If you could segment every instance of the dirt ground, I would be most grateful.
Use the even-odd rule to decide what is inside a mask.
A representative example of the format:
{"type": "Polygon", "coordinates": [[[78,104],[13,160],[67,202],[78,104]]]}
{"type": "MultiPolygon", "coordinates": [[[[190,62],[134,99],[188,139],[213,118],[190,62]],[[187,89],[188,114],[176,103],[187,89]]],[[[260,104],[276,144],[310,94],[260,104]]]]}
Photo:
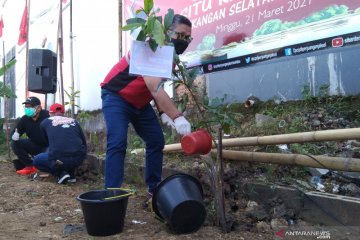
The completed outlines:
{"type": "MultiPolygon", "coordinates": [[[[80,204],[76,199],[77,195],[90,190],[101,189],[103,182],[100,177],[92,180],[84,180],[80,179],[77,183],[69,185],[59,185],[55,183],[55,179],[51,177],[35,180],[30,177],[17,175],[11,162],[4,156],[0,157],[0,239],[97,239],[100,237],[94,237],[87,234],[80,204]]],[[[103,237],[100,239],[169,239],[173,240],[182,239],[234,239],[247,240],[274,239],[274,232],[263,233],[244,231],[234,231],[230,233],[223,233],[218,226],[203,226],[195,233],[184,235],[175,235],[169,230],[168,226],[154,218],[154,214],[143,209],[142,204],[145,199],[145,190],[143,186],[135,186],[137,190],[137,194],[129,198],[123,233],[107,237],[103,237]]]]}

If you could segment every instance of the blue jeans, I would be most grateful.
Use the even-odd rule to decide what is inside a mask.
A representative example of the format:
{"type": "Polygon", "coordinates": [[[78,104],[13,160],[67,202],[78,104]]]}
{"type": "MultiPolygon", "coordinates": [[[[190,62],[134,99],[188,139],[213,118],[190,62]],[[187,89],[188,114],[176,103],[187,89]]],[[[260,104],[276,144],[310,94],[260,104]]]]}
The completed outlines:
{"type": "Polygon", "coordinates": [[[86,154],[72,154],[65,157],[58,158],[50,157],[48,152],[44,152],[46,153],[41,153],[35,156],[33,160],[33,164],[38,170],[50,173],[55,176],[59,177],[62,171],[65,171],[69,173],[73,173],[75,168],[81,165],[83,161],[86,157],[86,154]],[[60,159],[63,164],[61,165],[57,165],[56,163],[56,159],[60,159]]]}
{"type": "Polygon", "coordinates": [[[142,139],[146,145],[145,181],[148,187],[149,192],[153,192],[157,185],[161,181],[163,157],[163,149],[165,143],[163,133],[156,114],[149,103],[141,109],[137,109],[127,102],[121,97],[115,93],[102,89],[102,107],[107,129],[107,145],[105,167],[105,188],[114,188],[121,187],[124,177],[124,165],[127,143],[128,124],[132,124],[136,132],[142,139]]]}

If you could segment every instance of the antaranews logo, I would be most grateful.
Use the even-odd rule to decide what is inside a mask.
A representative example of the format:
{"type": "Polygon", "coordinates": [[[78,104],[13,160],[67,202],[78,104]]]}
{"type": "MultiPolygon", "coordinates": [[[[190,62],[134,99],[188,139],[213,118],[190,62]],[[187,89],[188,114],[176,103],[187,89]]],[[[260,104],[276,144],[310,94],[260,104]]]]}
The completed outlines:
{"type": "Polygon", "coordinates": [[[331,239],[331,236],[330,231],[316,230],[298,230],[286,229],[282,229],[276,232],[275,231],[275,235],[276,239],[299,239],[296,237],[305,237],[303,236],[313,237],[316,239],[331,239]]]}

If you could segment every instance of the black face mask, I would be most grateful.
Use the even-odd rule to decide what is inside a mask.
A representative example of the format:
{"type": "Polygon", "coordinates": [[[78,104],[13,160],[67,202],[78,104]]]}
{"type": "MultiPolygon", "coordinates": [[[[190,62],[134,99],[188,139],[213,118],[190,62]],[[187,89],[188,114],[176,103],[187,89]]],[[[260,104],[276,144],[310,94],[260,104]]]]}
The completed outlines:
{"type": "Polygon", "coordinates": [[[185,51],[189,44],[186,40],[180,39],[171,39],[171,41],[174,45],[175,50],[178,55],[181,54],[185,51]]]}

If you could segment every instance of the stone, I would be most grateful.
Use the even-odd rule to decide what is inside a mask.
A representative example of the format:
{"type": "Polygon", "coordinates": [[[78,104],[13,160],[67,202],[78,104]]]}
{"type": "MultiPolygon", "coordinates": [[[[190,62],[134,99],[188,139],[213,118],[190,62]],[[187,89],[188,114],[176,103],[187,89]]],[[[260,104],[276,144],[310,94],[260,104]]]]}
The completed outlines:
{"type": "Polygon", "coordinates": [[[263,221],[261,221],[257,223],[256,225],[256,229],[259,233],[260,232],[264,233],[270,230],[271,229],[269,224],[263,221]]]}
{"type": "Polygon", "coordinates": [[[256,114],[255,116],[256,126],[259,127],[269,124],[277,122],[276,121],[276,119],[270,116],[265,115],[261,114],[256,114]]]}
{"type": "Polygon", "coordinates": [[[288,222],[283,218],[275,218],[270,221],[270,223],[271,229],[275,230],[279,230],[284,228],[288,226],[288,222]]]}

